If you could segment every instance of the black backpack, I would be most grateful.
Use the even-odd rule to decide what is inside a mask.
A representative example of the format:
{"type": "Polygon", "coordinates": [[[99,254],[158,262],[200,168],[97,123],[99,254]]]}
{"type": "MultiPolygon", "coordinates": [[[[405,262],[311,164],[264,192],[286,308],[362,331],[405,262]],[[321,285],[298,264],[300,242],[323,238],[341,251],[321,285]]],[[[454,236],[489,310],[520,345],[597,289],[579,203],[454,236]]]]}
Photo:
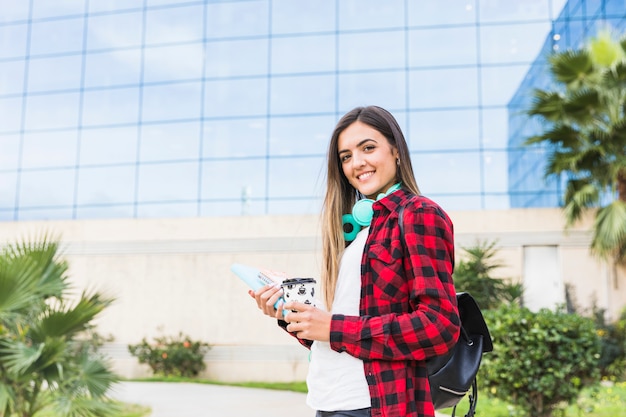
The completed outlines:
{"type": "MultiPolygon", "coordinates": [[[[478,305],[472,296],[468,293],[461,292],[456,294],[461,326],[459,338],[455,346],[448,354],[428,359],[427,365],[432,401],[436,410],[445,408],[454,407],[452,417],[455,415],[456,406],[465,395],[471,390],[469,397],[470,407],[465,417],[474,417],[477,401],[477,385],[476,376],[479,369],[483,353],[493,351],[493,345],[488,329],[478,305]]],[[[403,215],[404,207],[399,210],[399,224],[402,241],[404,234],[403,215]]]]}

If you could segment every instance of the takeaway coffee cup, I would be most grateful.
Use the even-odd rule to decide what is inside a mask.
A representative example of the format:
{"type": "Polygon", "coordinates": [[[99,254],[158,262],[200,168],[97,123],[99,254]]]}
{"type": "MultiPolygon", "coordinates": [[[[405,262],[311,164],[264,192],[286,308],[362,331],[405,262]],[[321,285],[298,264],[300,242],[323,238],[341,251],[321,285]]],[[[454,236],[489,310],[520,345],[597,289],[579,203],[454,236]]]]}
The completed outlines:
{"type": "Polygon", "coordinates": [[[315,292],[316,280],[313,278],[291,278],[283,281],[281,285],[283,292],[283,298],[286,303],[295,301],[315,306],[315,292]]]}

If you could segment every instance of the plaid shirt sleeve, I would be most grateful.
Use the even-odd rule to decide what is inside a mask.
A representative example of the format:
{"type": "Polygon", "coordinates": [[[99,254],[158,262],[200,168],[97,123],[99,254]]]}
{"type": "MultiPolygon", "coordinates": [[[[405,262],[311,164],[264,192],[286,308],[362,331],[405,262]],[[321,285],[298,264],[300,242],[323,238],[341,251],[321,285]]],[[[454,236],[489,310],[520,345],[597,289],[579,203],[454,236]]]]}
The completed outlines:
{"type": "Polygon", "coordinates": [[[447,215],[434,203],[423,197],[417,197],[417,201],[408,204],[404,212],[404,234],[401,240],[396,207],[386,215],[375,215],[362,261],[362,285],[361,316],[334,315],[331,324],[331,345],[333,349],[366,360],[403,361],[411,360],[422,361],[430,357],[446,354],[453,346],[458,337],[460,323],[452,277],[454,258],[453,227],[447,215]]]}

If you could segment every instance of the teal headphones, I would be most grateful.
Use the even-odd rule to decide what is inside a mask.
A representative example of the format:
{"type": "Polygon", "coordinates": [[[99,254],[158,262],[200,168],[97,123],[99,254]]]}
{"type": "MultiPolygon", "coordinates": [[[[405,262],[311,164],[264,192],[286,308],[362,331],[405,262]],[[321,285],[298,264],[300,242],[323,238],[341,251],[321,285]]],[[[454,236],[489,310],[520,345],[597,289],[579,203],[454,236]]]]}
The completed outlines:
{"type": "MultiPolygon", "coordinates": [[[[352,213],[344,214],[342,217],[342,225],[345,241],[350,242],[354,240],[359,232],[362,228],[370,225],[373,215],[373,207],[374,200],[365,198],[356,202],[352,209],[352,213]]],[[[397,190],[401,188],[401,183],[396,183],[385,192],[378,194],[376,201],[381,199],[397,190]]]]}

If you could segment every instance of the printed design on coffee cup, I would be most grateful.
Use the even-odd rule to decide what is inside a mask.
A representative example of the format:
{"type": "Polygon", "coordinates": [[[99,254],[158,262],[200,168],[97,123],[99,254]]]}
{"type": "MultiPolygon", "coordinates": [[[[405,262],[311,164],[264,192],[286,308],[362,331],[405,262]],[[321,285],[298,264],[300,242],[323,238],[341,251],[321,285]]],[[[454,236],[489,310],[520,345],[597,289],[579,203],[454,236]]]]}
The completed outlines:
{"type": "Polygon", "coordinates": [[[283,297],[286,302],[297,301],[306,304],[315,306],[315,290],[316,280],[312,278],[291,278],[283,281],[281,285],[284,293],[283,297]]]}

